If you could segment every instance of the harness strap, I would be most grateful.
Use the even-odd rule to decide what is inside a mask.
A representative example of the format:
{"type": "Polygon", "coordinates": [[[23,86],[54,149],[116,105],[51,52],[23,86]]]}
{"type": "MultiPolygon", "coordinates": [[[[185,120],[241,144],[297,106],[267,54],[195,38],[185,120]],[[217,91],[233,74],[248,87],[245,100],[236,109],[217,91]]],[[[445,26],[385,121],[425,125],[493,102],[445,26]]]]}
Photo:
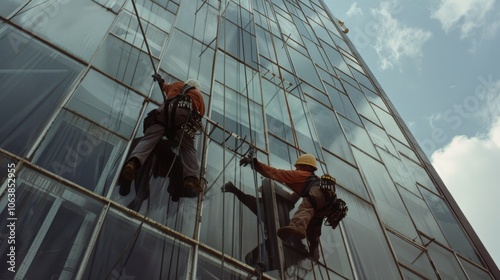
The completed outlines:
{"type": "MultiPolygon", "coordinates": [[[[177,108],[181,107],[182,108],[187,108],[193,111],[192,104],[190,98],[186,94],[186,92],[194,87],[190,85],[185,84],[181,92],[176,96],[172,98],[166,100],[164,108],[165,130],[165,136],[170,139],[173,139],[175,135],[175,131],[182,127],[184,124],[179,125],[175,127],[175,117],[177,108]],[[169,119],[168,112],[169,108],[171,110],[170,115],[169,119]]],[[[186,121],[189,122],[190,118],[186,121]]]]}
{"type": "Polygon", "coordinates": [[[305,186],[301,192],[297,194],[299,194],[302,197],[308,197],[309,195],[309,191],[312,187],[321,185],[320,184],[320,179],[313,173],[306,179],[305,184],[305,186]]]}

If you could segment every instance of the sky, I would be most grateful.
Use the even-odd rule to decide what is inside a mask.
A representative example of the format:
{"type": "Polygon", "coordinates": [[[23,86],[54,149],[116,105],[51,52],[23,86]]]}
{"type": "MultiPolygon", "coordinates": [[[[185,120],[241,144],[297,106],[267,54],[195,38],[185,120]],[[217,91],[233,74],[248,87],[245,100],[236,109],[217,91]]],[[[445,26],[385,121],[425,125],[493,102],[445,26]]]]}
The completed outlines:
{"type": "Polygon", "coordinates": [[[500,166],[500,3],[495,0],[395,0],[387,2],[371,1],[323,0],[335,17],[344,22],[349,31],[347,35],[413,134],[496,263],[500,266],[500,220],[498,216],[500,212],[500,166]]]}

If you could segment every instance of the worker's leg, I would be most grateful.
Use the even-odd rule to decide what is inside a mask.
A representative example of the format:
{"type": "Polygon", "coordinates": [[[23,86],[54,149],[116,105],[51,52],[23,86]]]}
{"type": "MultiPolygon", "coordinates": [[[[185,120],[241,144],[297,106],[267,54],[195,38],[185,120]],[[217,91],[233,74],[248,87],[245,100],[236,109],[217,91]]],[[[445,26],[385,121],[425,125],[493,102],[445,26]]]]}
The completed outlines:
{"type": "Polygon", "coordinates": [[[197,192],[202,192],[203,190],[198,177],[199,175],[199,165],[195,145],[196,129],[193,123],[190,110],[185,108],[177,108],[175,112],[175,127],[184,126],[184,128],[179,128],[175,133],[175,140],[180,143],[179,155],[183,165],[183,174],[185,187],[190,188],[197,192]]]}
{"type": "Polygon", "coordinates": [[[315,214],[315,209],[321,209],[325,204],[325,199],[321,191],[318,187],[312,187],[309,191],[308,196],[304,198],[291,220],[289,226],[283,227],[278,230],[279,237],[285,240],[291,235],[302,239],[306,237],[306,230],[311,220],[315,214]]]}
{"type": "Polygon", "coordinates": [[[164,126],[159,124],[153,124],[146,130],[144,136],[137,145],[132,152],[127,160],[128,161],[133,158],[137,158],[141,166],[146,160],[153,149],[164,134],[164,126]]]}

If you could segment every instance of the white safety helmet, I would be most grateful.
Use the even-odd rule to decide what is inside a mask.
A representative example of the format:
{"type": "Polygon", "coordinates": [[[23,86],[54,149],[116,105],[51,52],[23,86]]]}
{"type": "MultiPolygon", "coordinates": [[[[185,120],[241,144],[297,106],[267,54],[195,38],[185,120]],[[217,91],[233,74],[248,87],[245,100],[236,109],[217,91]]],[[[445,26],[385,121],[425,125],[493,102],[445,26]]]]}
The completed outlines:
{"type": "Polygon", "coordinates": [[[191,86],[196,87],[194,88],[198,91],[201,91],[201,87],[199,82],[198,81],[193,79],[190,79],[186,81],[185,84],[187,84],[191,86]]]}

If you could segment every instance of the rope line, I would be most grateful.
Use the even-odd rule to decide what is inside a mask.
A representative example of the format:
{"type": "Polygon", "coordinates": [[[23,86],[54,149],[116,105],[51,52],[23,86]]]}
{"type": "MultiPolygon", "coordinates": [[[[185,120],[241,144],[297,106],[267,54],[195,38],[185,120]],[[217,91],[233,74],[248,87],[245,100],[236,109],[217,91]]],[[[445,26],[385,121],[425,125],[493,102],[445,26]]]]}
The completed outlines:
{"type": "MultiPolygon", "coordinates": [[[[105,279],[109,279],[114,269],[118,264],[122,260],[126,253],[126,251],[130,249],[124,264],[120,271],[119,276],[121,276],[130,256],[131,256],[132,250],[139,236],[141,230],[145,221],[153,207],[159,199],[159,193],[165,184],[164,181],[161,186],[156,191],[153,196],[153,200],[151,201],[151,205],[146,211],[132,238],[129,241],[127,245],[120,255],[118,259],[110,269],[108,274],[105,279]]],[[[175,161],[178,156],[178,152],[176,152],[173,159],[168,171],[166,177],[168,177],[173,168],[175,161]]],[[[183,129],[179,142],[179,146],[181,145],[184,136],[185,130],[183,129]]],[[[188,123],[191,118],[191,111],[190,111],[187,119],[186,124],[188,123]]]]}

